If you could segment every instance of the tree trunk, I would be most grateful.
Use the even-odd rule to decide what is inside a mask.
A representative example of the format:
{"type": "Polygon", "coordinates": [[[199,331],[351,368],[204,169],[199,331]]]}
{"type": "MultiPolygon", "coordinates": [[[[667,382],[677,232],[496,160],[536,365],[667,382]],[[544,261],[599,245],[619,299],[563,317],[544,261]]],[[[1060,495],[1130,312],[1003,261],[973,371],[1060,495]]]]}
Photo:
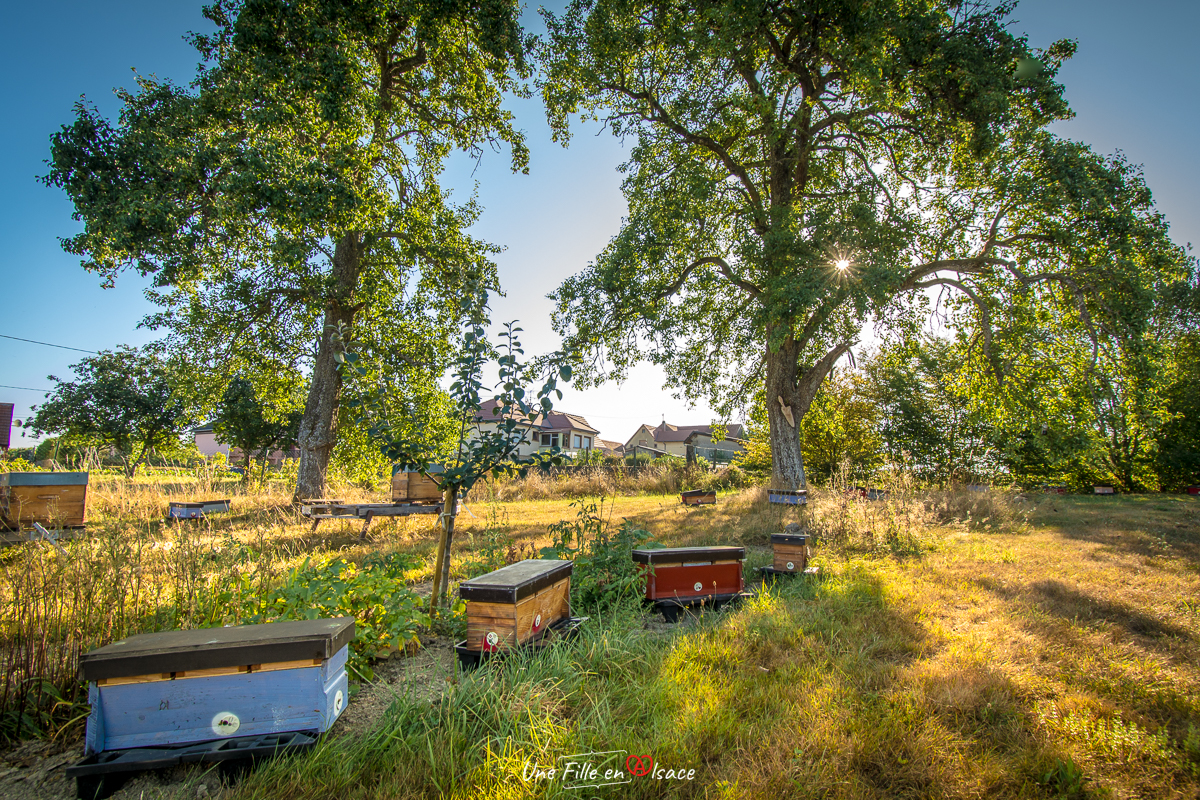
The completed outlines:
{"type": "Polygon", "coordinates": [[[800,439],[800,426],[822,382],[838,359],[851,348],[851,343],[840,344],[831,350],[814,365],[801,373],[798,361],[798,348],[793,338],[789,335],[776,351],[767,350],[766,359],[767,372],[765,386],[772,457],[771,488],[786,490],[807,488],[800,439]]]}
{"type": "Polygon", "coordinates": [[[789,336],[777,351],[767,350],[765,387],[772,460],[772,472],[770,488],[785,490],[795,490],[806,486],[799,427],[802,416],[795,413],[798,370],[797,349],[795,341],[789,336]]]}
{"type": "Polygon", "coordinates": [[[446,606],[445,599],[448,588],[450,563],[458,494],[456,487],[448,487],[443,494],[442,531],[435,560],[433,582],[430,598],[430,610],[446,606]]]}
{"type": "Polygon", "coordinates": [[[332,275],[334,288],[327,304],[309,391],[297,438],[300,454],[296,489],[293,502],[325,495],[327,471],[336,436],[336,422],[342,379],[335,356],[335,348],[330,334],[342,323],[349,327],[358,308],[353,302],[360,276],[363,244],[360,232],[350,232],[339,238],[335,246],[332,275]]]}

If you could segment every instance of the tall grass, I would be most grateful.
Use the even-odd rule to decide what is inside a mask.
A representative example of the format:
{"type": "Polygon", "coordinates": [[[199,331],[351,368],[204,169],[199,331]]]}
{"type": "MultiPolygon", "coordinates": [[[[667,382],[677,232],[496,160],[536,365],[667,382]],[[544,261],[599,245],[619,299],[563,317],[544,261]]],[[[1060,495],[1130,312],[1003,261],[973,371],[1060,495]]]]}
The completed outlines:
{"type": "Polygon", "coordinates": [[[737,467],[727,467],[717,471],[689,466],[679,461],[663,461],[633,468],[602,466],[582,467],[555,474],[531,470],[523,477],[502,478],[477,485],[468,499],[476,501],[500,501],[533,500],[621,495],[667,495],[690,489],[712,490],[741,488],[750,485],[751,480],[737,467]]]}
{"type": "Polygon", "coordinates": [[[239,623],[245,610],[259,608],[307,552],[284,534],[284,529],[306,523],[290,505],[290,495],[281,486],[248,487],[203,477],[174,484],[143,484],[101,477],[89,486],[87,534],[63,540],[61,551],[47,543],[33,543],[0,550],[0,740],[13,740],[31,736],[69,734],[80,721],[86,694],[77,674],[79,654],[119,638],[145,632],[239,623]],[[231,497],[232,513],[213,519],[168,522],[168,502],[207,499],[231,497]]]}

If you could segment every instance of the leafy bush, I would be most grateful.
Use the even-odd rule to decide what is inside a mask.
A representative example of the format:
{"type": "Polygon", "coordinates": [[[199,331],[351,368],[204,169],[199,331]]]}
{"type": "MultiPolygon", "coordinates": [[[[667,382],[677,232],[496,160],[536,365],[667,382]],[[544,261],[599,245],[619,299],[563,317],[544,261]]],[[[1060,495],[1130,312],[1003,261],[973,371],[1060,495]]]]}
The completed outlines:
{"type": "Polygon", "coordinates": [[[372,554],[360,566],[339,558],[309,558],[290,572],[283,582],[253,614],[247,615],[247,621],[260,622],[351,616],[355,619],[355,637],[351,644],[350,669],[364,679],[372,679],[370,659],[417,640],[418,628],[430,626],[429,615],[423,611],[423,599],[405,586],[404,573],[416,565],[411,559],[400,554],[380,555],[372,554]]]}
{"type": "Polygon", "coordinates": [[[644,574],[642,569],[632,561],[631,549],[653,543],[649,532],[636,527],[630,520],[623,520],[614,533],[610,531],[609,520],[604,517],[604,502],[581,500],[570,504],[578,509],[576,520],[558,522],[548,527],[553,545],[541,550],[542,557],[574,560],[571,587],[572,607],[588,611],[605,612],[622,602],[640,597],[644,590],[644,574]]]}
{"type": "Polygon", "coordinates": [[[10,459],[0,460],[0,472],[24,472],[47,471],[39,467],[20,457],[10,459]]]}

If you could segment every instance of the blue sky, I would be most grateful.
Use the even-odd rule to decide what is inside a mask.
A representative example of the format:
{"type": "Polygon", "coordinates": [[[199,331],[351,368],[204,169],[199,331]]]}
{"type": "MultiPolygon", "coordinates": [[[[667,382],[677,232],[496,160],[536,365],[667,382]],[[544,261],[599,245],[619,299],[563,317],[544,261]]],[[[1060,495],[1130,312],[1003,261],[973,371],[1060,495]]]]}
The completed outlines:
{"type": "MultiPolygon", "coordinates": [[[[10,112],[0,132],[0,278],[4,303],[0,318],[0,333],[91,350],[146,343],[157,335],[136,325],[152,307],[141,294],[146,284],[134,274],[125,275],[108,291],[58,244],[80,228],[64,195],[35,180],[45,169],[50,134],[72,119],[72,106],[82,94],[111,116],[119,110],[112,87],[132,85],[133,69],[182,82],[190,80],[198,59],[182,35],[205,27],[198,2],[48,0],[13,6],[0,33],[0,94],[10,112]]],[[[1123,151],[1131,161],[1144,165],[1146,177],[1178,243],[1200,241],[1200,160],[1194,151],[1200,114],[1200,50],[1193,41],[1200,24],[1200,3],[1151,0],[1134,4],[1112,0],[1024,0],[1013,15],[1015,32],[1026,32],[1035,47],[1063,38],[1078,39],[1079,51],[1060,73],[1076,118],[1056,126],[1058,134],[1089,143],[1100,152],[1123,151]]],[[[521,319],[527,352],[549,351],[558,345],[548,320],[552,305],[544,295],[585,265],[617,231],[625,208],[616,168],[626,152],[620,143],[594,129],[577,129],[569,150],[551,143],[538,101],[512,103],[532,151],[530,175],[512,175],[506,154],[487,154],[479,164],[459,156],[447,168],[445,183],[463,200],[477,187],[484,214],[473,233],[508,249],[498,257],[505,296],[494,303],[495,320],[521,319]]],[[[643,365],[624,385],[567,393],[559,408],[586,416],[609,439],[625,440],[641,422],[707,423],[713,417],[708,407],[689,408],[663,388],[659,369],[643,365]]],[[[81,353],[0,339],[0,385],[48,389],[48,374],[66,378],[81,353]]],[[[15,402],[19,419],[43,396],[38,392],[0,387],[0,402],[15,402]]],[[[527,10],[528,25],[537,26],[536,15],[527,10]]]]}

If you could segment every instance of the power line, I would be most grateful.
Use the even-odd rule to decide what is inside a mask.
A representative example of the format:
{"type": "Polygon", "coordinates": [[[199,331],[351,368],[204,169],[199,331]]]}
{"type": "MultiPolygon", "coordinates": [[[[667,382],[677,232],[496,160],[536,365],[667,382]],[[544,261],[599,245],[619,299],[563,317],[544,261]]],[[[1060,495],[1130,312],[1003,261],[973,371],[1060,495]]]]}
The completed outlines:
{"type": "Polygon", "coordinates": [[[16,386],[0,385],[0,388],[14,389],[48,393],[54,390],[42,389],[36,389],[28,387],[20,387],[16,386]]]}
{"type": "MultiPolygon", "coordinates": [[[[5,338],[30,343],[64,349],[92,354],[98,354],[97,352],[88,350],[32,340],[22,338],[8,335],[0,334],[0,338],[5,338]]],[[[23,388],[21,387],[5,387],[8,388],[23,388]]]]}

